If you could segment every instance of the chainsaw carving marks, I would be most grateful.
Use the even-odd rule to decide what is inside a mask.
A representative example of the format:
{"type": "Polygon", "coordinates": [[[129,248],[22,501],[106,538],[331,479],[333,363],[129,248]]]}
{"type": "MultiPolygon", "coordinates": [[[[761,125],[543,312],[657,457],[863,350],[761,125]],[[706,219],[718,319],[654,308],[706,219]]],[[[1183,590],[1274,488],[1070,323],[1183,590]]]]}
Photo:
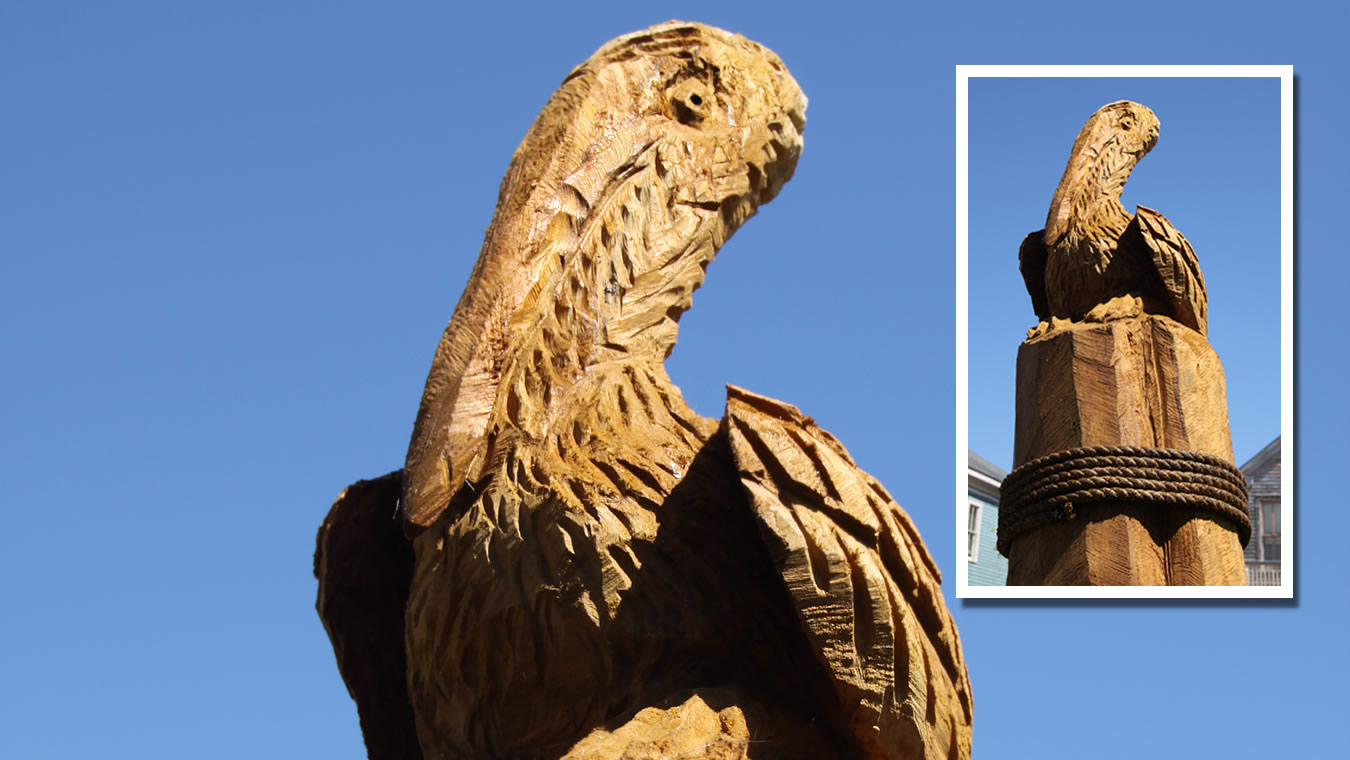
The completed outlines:
{"type": "Polygon", "coordinates": [[[940,747],[959,756],[968,756],[971,694],[957,634],[941,596],[939,572],[910,519],[877,481],[857,467],[839,442],[792,406],[730,387],[727,420],[743,486],[813,646],[829,668],[855,734],[869,757],[901,758],[930,756],[924,750],[940,747]]]}
{"type": "Polygon", "coordinates": [[[806,100],[779,60],[756,43],[695,25],[673,23],[609,43],[569,75],[523,141],[504,180],[496,214],[476,268],[434,359],[405,467],[407,516],[417,526],[429,525],[464,480],[474,481],[487,456],[490,420],[521,414],[522,429],[541,438],[554,419],[548,409],[564,408],[591,390],[576,383],[593,365],[613,360],[661,360],[675,343],[675,325],[719,246],[789,179],[800,151],[806,100]],[[536,349],[552,366],[552,378],[532,375],[536,349]]]}
{"type": "Polygon", "coordinates": [[[1075,141],[1066,169],[1052,200],[1045,229],[1026,236],[1019,254],[1020,268],[1038,318],[1099,321],[1150,313],[1169,316],[1204,335],[1207,330],[1207,295],[1197,258],[1188,241],[1158,212],[1141,206],[1133,216],[1119,203],[1123,188],[1136,164],[1157,142],[1160,124],[1151,110],[1137,103],[1122,100],[1102,107],[1087,121],[1075,141]]]}
{"type": "Polygon", "coordinates": [[[794,408],[732,387],[721,422],[695,415],[666,374],[664,360],[674,346],[678,321],[719,247],[790,179],[800,151],[806,100],[776,55],[741,37],[695,24],[672,22],[612,41],[568,76],[516,151],[478,262],[433,360],[399,489],[352,487],[335,505],[320,537],[320,607],[374,757],[745,757],[968,758],[972,702],[959,642],[941,597],[938,573],[907,516],[834,440],[794,408]],[[408,540],[375,535],[379,551],[346,546],[358,518],[399,514],[408,540]],[[352,622],[391,606],[362,578],[383,576],[402,620],[359,628],[352,622]]]}

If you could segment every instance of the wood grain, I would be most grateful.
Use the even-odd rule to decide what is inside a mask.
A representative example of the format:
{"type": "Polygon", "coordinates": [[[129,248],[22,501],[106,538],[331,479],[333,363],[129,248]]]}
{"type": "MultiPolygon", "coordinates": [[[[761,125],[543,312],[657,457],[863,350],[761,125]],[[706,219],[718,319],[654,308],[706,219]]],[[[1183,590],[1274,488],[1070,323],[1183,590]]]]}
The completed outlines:
{"type": "Polygon", "coordinates": [[[426,758],[968,758],[972,697],[957,634],[942,598],[939,574],[907,516],[831,437],[793,407],[733,388],[721,422],[694,414],[664,370],[681,317],[721,245],[790,179],[801,150],[806,100],[779,58],[753,41],[699,24],[672,22],[618,38],[572,71],[526,135],[507,173],[480,258],[434,356],[402,474],[381,479],[376,499],[354,486],[333,507],[319,541],[320,610],[349,690],[358,704],[370,757],[399,757],[409,746],[426,758]],[[387,509],[407,538],[371,519],[387,509]],[[348,604],[334,601],[349,584],[362,592],[348,604]]]}
{"type": "Polygon", "coordinates": [[[1027,235],[1019,249],[1019,267],[1036,313],[1041,320],[1098,321],[1141,313],[1167,315],[1205,335],[1207,329],[1207,293],[1194,249],[1161,213],[1142,207],[1132,216],[1120,202],[1123,189],[1137,163],[1155,146],[1161,130],[1154,112],[1139,103],[1119,101],[1103,106],[1088,119],[1075,140],[1066,168],[1053,196],[1044,229],[1027,235]]]}
{"type": "MultiPolygon", "coordinates": [[[[1075,323],[1029,339],[1018,350],[1014,466],[1059,450],[1096,445],[1134,445],[1199,451],[1233,461],[1222,365],[1203,335],[1168,318],[1150,315],[1098,323],[1075,323]]],[[[1080,519],[1035,530],[1014,541],[1009,554],[1009,584],[1102,585],[1244,585],[1245,575],[1241,548],[1234,528],[1219,523],[1204,511],[1109,502],[1086,506],[1080,519]]]]}

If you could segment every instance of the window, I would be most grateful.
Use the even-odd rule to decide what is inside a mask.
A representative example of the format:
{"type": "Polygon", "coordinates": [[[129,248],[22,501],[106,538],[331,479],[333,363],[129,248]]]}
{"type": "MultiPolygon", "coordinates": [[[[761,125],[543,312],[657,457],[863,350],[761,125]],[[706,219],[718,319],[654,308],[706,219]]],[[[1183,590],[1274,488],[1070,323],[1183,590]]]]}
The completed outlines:
{"type": "Polygon", "coordinates": [[[1278,501],[1266,500],[1259,501],[1259,522],[1260,538],[1259,559],[1266,561],[1280,561],[1280,505],[1278,501]]]}
{"type": "Polygon", "coordinates": [[[978,562],[978,556],[982,508],[982,503],[973,500],[969,502],[968,523],[968,562],[978,562]]]}

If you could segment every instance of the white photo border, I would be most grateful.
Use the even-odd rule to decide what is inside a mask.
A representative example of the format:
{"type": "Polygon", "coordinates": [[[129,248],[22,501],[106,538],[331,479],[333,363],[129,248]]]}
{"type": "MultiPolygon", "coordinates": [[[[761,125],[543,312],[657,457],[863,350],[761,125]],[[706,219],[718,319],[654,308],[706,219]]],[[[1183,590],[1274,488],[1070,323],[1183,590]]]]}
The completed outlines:
{"type": "Polygon", "coordinates": [[[1100,599],[1156,599],[1221,598],[1240,599],[1293,598],[1295,577],[1294,511],[1293,350],[1294,301],[1293,296],[1293,65],[956,65],[956,436],[955,469],[957,514],[955,524],[957,598],[1034,599],[1075,598],[1100,599]],[[969,417],[968,214],[968,157],[969,79],[990,77],[1215,77],[1278,78],[1280,82],[1280,128],[1281,368],[1281,584],[1277,586],[971,586],[964,548],[967,526],[969,417]]]}

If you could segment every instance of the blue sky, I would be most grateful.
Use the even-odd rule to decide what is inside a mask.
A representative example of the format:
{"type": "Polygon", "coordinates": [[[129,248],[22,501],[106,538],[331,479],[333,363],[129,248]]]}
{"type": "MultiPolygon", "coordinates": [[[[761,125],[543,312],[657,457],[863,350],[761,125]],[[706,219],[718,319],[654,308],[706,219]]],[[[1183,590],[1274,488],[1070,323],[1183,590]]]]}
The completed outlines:
{"type": "MultiPolygon", "coordinates": [[[[1063,2],[1042,8],[832,3],[789,11],[782,3],[562,4],[536,10],[501,2],[460,12],[440,3],[10,3],[0,9],[2,343],[0,469],[6,527],[0,534],[0,757],[363,757],[355,715],[313,607],[313,532],[342,486],[399,467],[433,349],[473,263],[512,149],[565,73],[611,37],[677,16],[742,32],[779,53],[810,98],[805,150],[794,181],[723,249],[685,319],[670,371],[696,410],[718,417],[727,381],[795,403],[833,432],[912,514],[942,569],[974,683],[976,757],[1335,756],[1341,701],[1313,697],[1347,676],[1345,595],[1338,585],[1346,378],[1343,237],[1347,57],[1340,42],[1348,19],[1330,4],[1229,7],[1169,2],[1167,16],[1063,2]],[[1292,63],[1297,77],[1297,597],[1292,604],[959,603],[952,594],[955,421],[955,65],[959,63],[1126,63],[1292,63]]],[[[1226,365],[1240,460],[1275,434],[1265,406],[1271,368],[1247,365],[1235,294],[1262,286],[1258,272],[1225,272],[1224,233],[1256,246],[1266,233],[1245,231],[1259,197],[1216,202],[1212,174],[1185,168],[1196,152],[1225,152],[1202,138],[1210,114],[1186,115],[1186,97],[1139,93],[1162,119],[1162,139],[1128,185],[1125,200],[1161,209],[1197,246],[1214,301],[1214,343],[1226,365]]],[[[1013,262],[1021,235],[1039,228],[1074,134],[1095,107],[1131,93],[1091,93],[1069,103],[1008,102],[1001,115],[1047,137],[1026,190],[1004,187],[1010,240],[991,241],[987,255],[1013,262]]],[[[1006,367],[1031,316],[1014,279],[1007,337],[991,337],[1006,367]]],[[[1243,122],[1243,103],[1220,101],[1207,108],[1243,122]]],[[[1243,156],[1226,166],[1259,173],[1264,158],[1243,156]]],[[[991,436],[985,455],[1006,466],[1006,447],[991,436]]]]}

